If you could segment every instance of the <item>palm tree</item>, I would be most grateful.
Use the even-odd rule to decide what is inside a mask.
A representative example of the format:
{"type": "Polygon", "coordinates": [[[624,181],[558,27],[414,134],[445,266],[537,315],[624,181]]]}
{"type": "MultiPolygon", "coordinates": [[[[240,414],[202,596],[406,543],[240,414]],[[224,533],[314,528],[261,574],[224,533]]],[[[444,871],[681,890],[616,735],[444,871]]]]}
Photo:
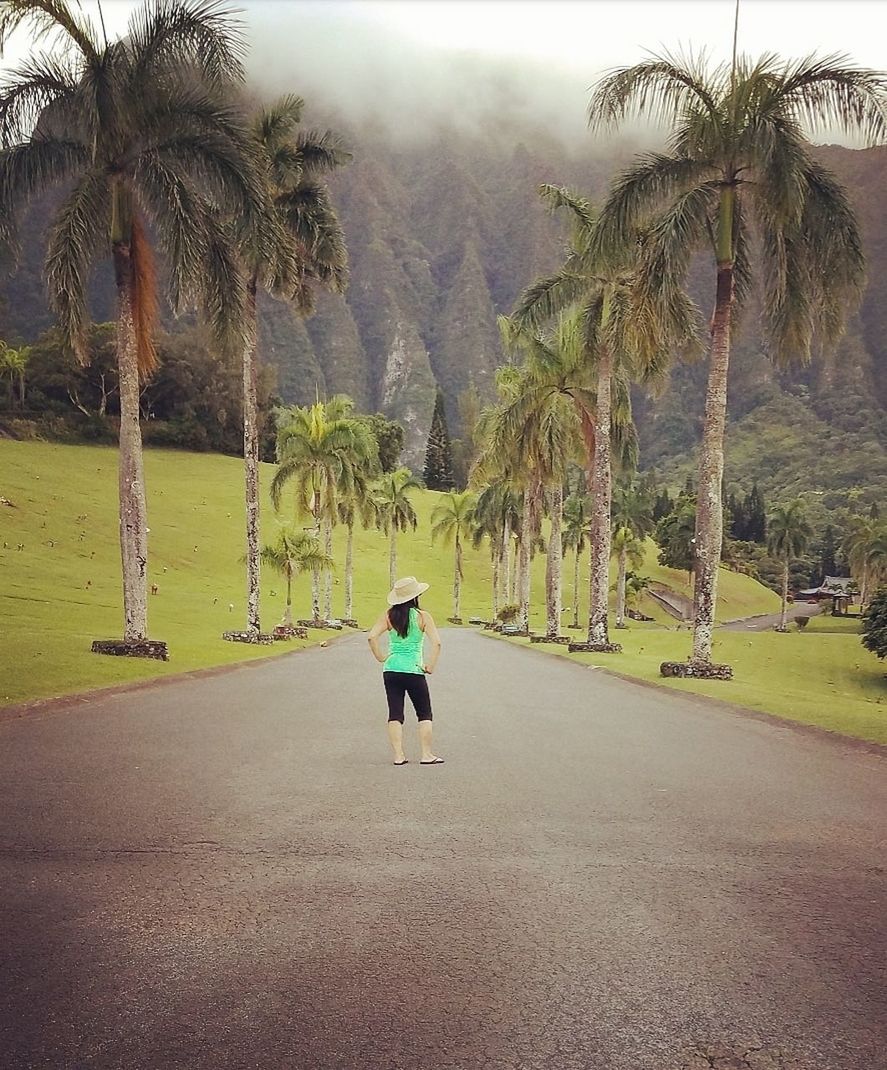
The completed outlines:
{"type": "Polygon", "coordinates": [[[485,538],[489,538],[491,558],[492,608],[493,619],[497,618],[500,607],[510,601],[511,589],[511,547],[512,535],[519,530],[521,507],[519,495],[511,488],[505,479],[499,479],[479,488],[473,513],[472,544],[475,549],[481,546],[485,538]]]}
{"type": "MultiPolygon", "coordinates": [[[[652,382],[661,376],[671,351],[691,344],[697,320],[691,303],[680,288],[668,293],[668,301],[640,288],[636,265],[641,234],[639,229],[619,245],[604,245],[598,234],[599,222],[588,201],[560,187],[542,186],[541,193],[551,209],[564,208],[570,212],[574,223],[572,243],[561,269],[525,289],[511,318],[519,337],[539,328],[557,314],[573,308],[573,316],[561,321],[560,330],[566,329],[572,337],[564,351],[571,354],[569,391],[579,409],[590,466],[589,486],[592,498],[590,534],[592,560],[590,574],[588,646],[604,650],[615,650],[608,636],[608,608],[610,541],[611,537],[610,512],[615,387],[621,388],[621,406],[631,412],[627,384],[632,378],[652,382]]],[[[619,422],[624,427],[630,425],[630,417],[619,422]]]]}
{"type": "Polygon", "coordinates": [[[372,485],[370,481],[374,473],[375,465],[373,469],[358,467],[354,469],[351,486],[340,489],[338,505],[338,518],[346,527],[345,584],[344,618],[347,622],[353,620],[353,579],[354,575],[353,556],[354,526],[359,519],[365,528],[375,523],[375,507],[372,495],[372,485]]]}
{"type": "Polygon", "coordinates": [[[787,506],[777,507],[768,521],[768,548],[772,555],[782,560],[783,568],[780,623],[777,630],[782,632],[786,631],[786,609],[788,594],[789,570],[790,562],[802,555],[813,532],[804,514],[804,504],[799,498],[787,506]]]}
{"type": "Polygon", "coordinates": [[[0,342],[0,377],[8,379],[8,392],[10,408],[14,405],[17,392],[19,408],[24,409],[25,399],[25,381],[27,366],[30,356],[31,346],[23,346],[17,349],[9,346],[5,342],[0,342]]]}
{"type": "Polygon", "coordinates": [[[877,523],[871,517],[852,517],[848,530],[844,538],[842,547],[851,571],[860,588],[860,608],[864,609],[867,604],[870,584],[869,563],[869,554],[878,531],[877,523]]]}
{"type": "Polygon", "coordinates": [[[293,577],[305,571],[332,570],[333,560],[323,552],[317,539],[305,532],[294,530],[291,525],[281,525],[276,543],[263,547],[261,553],[262,561],[286,579],[286,607],[280,626],[293,627],[291,586],[293,577]]]}
{"type": "Polygon", "coordinates": [[[874,531],[866,553],[866,562],[868,574],[871,579],[872,586],[875,590],[880,587],[887,576],[887,527],[883,524],[874,531]]]}
{"type": "Polygon", "coordinates": [[[629,526],[618,524],[615,528],[612,540],[611,553],[617,557],[618,566],[616,590],[617,594],[616,615],[616,628],[625,628],[626,587],[629,563],[633,568],[639,568],[644,562],[644,546],[642,541],[629,526]]]}
{"type": "Polygon", "coordinates": [[[520,528],[518,577],[521,630],[529,630],[530,566],[533,549],[538,535],[541,507],[546,494],[552,489],[558,502],[557,515],[553,522],[554,550],[550,550],[546,579],[547,607],[547,634],[557,634],[560,612],[560,497],[567,461],[574,451],[573,438],[576,431],[576,422],[571,408],[562,393],[536,381],[532,367],[528,365],[522,369],[512,366],[500,367],[497,378],[500,403],[484,410],[478,425],[483,448],[475,464],[472,480],[504,479],[523,491],[523,507],[520,528]]]}
{"type": "Polygon", "coordinates": [[[391,473],[384,474],[374,488],[373,501],[379,523],[383,531],[390,536],[389,563],[389,578],[392,589],[397,578],[397,558],[396,537],[398,531],[415,530],[418,522],[416,514],[409,497],[408,491],[421,488],[422,484],[416,479],[408,469],[402,467],[391,473]]]}
{"type": "Polygon", "coordinates": [[[445,493],[439,503],[432,512],[432,544],[439,536],[445,545],[454,544],[455,558],[454,566],[453,615],[455,621],[461,621],[461,585],[463,577],[462,558],[462,538],[471,536],[473,528],[476,497],[471,491],[445,493]]]}
{"type": "Polygon", "coordinates": [[[563,534],[563,544],[565,552],[571,548],[574,552],[573,598],[573,617],[572,628],[579,629],[579,583],[580,555],[584,551],[588,533],[590,510],[588,497],[573,493],[564,501],[563,512],[564,529],[563,534]]]}
{"type": "MultiPolygon", "coordinates": [[[[277,453],[279,465],[271,484],[271,496],[275,509],[279,510],[284,488],[293,483],[297,510],[312,517],[314,536],[324,539],[324,552],[330,555],[331,526],[340,493],[347,493],[361,467],[373,465],[375,441],[365,424],[351,417],[353,402],[343,396],[336,396],[325,403],[318,401],[310,407],[293,406],[278,411],[277,453]]],[[[320,596],[320,569],[315,569],[312,575],[312,606],[315,620],[321,619],[320,596]]]]}
{"type": "Polygon", "coordinates": [[[243,406],[247,563],[247,634],[259,634],[259,436],[257,402],[257,337],[256,304],[259,287],[281,298],[294,302],[299,311],[306,314],[313,308],[309,281],[318,281],[337,293],[344,290],[347,274],[347,259],[343,233],[322,178],[323,173],[341,165],[349,158],[329,131],[320,135],[297,133],[304,101],[288,94],[257,113],[252,123],[252,137],[259,170],[267,185],[267,197],[270,210],[256,231],[240,231],[241,253],[247,273],[247,339],[243,351],[243,406]]]}
{"type": "Polygon", "coordinates": [[[126,36],[108,43],[72,0],[4,0],[0,6],[0,46],[22,24],[54,39],[53,49],[32,55],[6,76],[0,95],[0,240],[13,241],[12,218],[30,199],[59,184],[65,191],[50,225],[45,271],[50,302],[66,340],[84,364],[88,357],[88,284],[94,260],[112,256],[117,290],[117,354],[120,400],[119,486],[125,653],[139,653],[147,636],[147,524],[139,408],[140,385],[155,368],[154,328],[157,314],[157,284],[148,227],[164,251],[173,307],[196,304],[207,315],[227,349],[239,346],[243,329],[244,292],[235,257],[224,228],[225,217],[253,222],[263,213],[263,196],[250,162],[248,138],[238,110],[230,102],[230,85],[242,80],[240,25],[223,6],[191,0],[169,0],[134,12],[126,36]]]}
{"type": "Polygon", "coordinates": [[[627,567],[630,562],[636,569],[643,564],[644,556],[643,541],[653,528],[652,509],[648,494],[634,481],[626,481],[616,486],[612,507],[612,520],[616,531],[613,542],[618,561],[617,584],[617,603],[616,626],[622,629],[625,625],[626,585],[627,567]]]}
{"type": "Polygon", "coordinates": [[[858,299],[863,283],[863,254],[854,215],[841,185],[813,158],[804,126],[835,126],[876,142],[887,132],[884,79],[877,72],[851,67],[839,56],[784,63],[771,53],[755,62],[735,54],[732,64],[710,69],[706,61],[660,55],[604,76],[595,89],[589,107],[590,126],[614,126],[632,114],[656,116],[671,124],[670,152],[647,155],[618,178],[602,211],[602,224],[596,236],[601,248],[620,248],[654,212],[665,209],[646,236],[643,253],[643,288],[666,302],[684,280],[694,253],[707,248],[717,268],[704,422],[699,464],[692,661],[710,665],[723,525],[721,494],[728,366],[735,308],[749,290],[751,248],[749,236],[754,223],[764,267],[764,309],[774,358],[781,363],[809,359],[814,334],[831,344],[840,336],[847,312],[858,299]]]}

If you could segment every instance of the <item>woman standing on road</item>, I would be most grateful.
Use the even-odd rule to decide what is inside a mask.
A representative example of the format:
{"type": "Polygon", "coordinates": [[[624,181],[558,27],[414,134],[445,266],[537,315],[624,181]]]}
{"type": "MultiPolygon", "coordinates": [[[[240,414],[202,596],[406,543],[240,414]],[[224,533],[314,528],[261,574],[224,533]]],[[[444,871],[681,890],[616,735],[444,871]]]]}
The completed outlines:
{"type": "Polygon", "coordinates": [[[413,576],[397,580],[388,596],[389,610],[380,617],[369,633],[368,640],[373,656],[384,666],[383,677],[388,706],[388,735],[394,754],[394,765],[401,766],[408,764],[403,749],[404,699],[408,693],[417,716],[421,752],[420,765],[442,765],[444,760],[432,753],[432,708],[426,677],[434,672],[441,648],[440,637],[432,616],[419,608],[419,595],[428,589],[428,583],[419,583],[413,576]],[[389,649],[386,657],[380,650],[379,639],[387,630],[389,639],[389,649]],[[424,640],[427,635],[431,644],[430,658],[425,662],[423,652],[424,640]]]}

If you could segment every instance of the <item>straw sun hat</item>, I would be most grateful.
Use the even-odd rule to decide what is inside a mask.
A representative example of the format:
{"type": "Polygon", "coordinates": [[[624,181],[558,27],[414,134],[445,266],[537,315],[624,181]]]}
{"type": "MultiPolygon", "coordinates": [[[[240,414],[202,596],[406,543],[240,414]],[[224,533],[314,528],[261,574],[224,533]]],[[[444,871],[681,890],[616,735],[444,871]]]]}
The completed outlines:
{"type": "Polygon", "coordinates": [[[413,576],[409,576],[397,580],[388,595],[388,604],[392,606],[410,601],[423,593],[429,588],[429,584],[420,582],[413,576]]]}

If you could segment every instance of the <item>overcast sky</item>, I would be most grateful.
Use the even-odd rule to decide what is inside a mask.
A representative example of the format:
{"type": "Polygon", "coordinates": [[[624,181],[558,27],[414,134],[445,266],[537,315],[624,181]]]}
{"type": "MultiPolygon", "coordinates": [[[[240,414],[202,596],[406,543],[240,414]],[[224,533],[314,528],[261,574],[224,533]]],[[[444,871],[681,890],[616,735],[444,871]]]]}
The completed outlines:
{"type": "MultiPolygon", "coordinates": [[[[247,0],[241,3],[251,45],[250,78],[263,92],[296,91],[312,100],[335,106],[359,122],[378,112],[389,124],[408,132],[448,119],[482,128],[492,114],[504,111],[533,117],[570,139],[584,136],[584,113],[588,87],[603,70],[637,61],[647,50],[706,50],[715,60],[728,59],[732,43],[734,0],[247,0]]],[[[755,54],[771,50],[787,58],[842,51],[861,65],[882,69],[887,65],[887,4],[879,0],[740,0],[739,49],[755,54]]],[[[109,35],[124,32],[132,0],[104,0],[103,8],[109,35]]],[[[28,43],[19,36],[7,50],[3,66],[21,56],[28,43]]],[[[97,12],[96,0],[82,0],[82,7],[93,17],[97,12]]]]}

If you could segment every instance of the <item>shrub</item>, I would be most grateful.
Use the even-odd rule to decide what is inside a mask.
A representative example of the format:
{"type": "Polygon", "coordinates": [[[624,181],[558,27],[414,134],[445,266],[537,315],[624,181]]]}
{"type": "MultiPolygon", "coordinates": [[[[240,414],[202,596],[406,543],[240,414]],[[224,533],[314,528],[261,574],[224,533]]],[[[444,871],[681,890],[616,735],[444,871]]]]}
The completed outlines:
{"type": "Polygon", "coordinates": [[[863,646],[880,658],[887,658],[887,588],[882,588],[875,595],[870,602],[864,618],[862,640],[863,646]]]}
{"type": "Polygon", "coordinates": [[[504,623],[510,623],[517,619],[520,612],[520,606],[515,604],[509,604],[500,608],[497,614],[497,619],[504,623]]]}
{"type": "Polygon", "coordinates": [[[807,616],[798,616],[794,618],[799,630],[803,630],[808,625],[810,618],[807,616]]]}

